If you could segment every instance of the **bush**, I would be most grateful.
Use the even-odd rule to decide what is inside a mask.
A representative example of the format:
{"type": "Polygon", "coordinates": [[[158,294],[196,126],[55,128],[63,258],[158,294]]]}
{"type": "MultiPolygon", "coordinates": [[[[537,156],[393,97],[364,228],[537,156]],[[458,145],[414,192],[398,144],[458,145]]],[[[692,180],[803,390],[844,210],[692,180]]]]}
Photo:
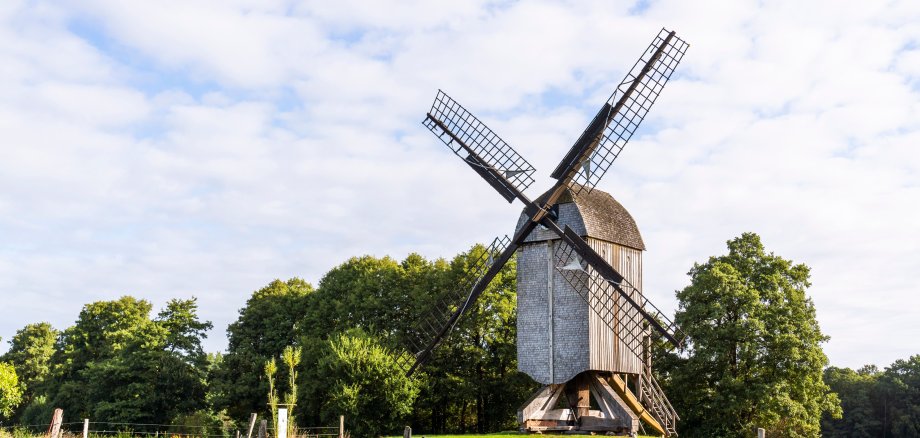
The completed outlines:
{"type": "Polygon", "coordinates": [[[0,418],[8,417],[12,415],[13,411],[19,404],[22,398],[22,388],[14,368],[10,363],[0,362],[0,418]]]}
{"type": "Polygon", "coordinates": [[[327,402],[321,410],[321,417],[329,424],[338,421],[339,415],[345,415],[349,422],[348,426],[353,436],[374,437],[386,432],[401,430],[405,418],[410,414],[418,389],[417,381],[404,375],[404,371],[396,362],[394,356],[375,339],[359,331],[350,331],[334,337],[327,342],[318,364],[321,373],[324,377],[321,387],[328,388],[326,395],[327,402]]]}

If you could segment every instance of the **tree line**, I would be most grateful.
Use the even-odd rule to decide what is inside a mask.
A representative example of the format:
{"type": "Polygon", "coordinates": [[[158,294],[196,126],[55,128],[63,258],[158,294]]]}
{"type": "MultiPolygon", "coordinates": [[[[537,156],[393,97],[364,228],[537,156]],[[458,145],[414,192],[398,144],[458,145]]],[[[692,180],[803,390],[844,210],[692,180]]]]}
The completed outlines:
{"type": "MultiPolygon", "coordinates": [[[[47,323],[28,324],[9,340],[10,350],[0,358],[0,416],[6,424],[47,424],[54,407],[62,407],[69,418],[89,418],[101,422],[190,425],[210,434],[230,434],[255,412],[264,418],[280,403],[289,405],[296,423],[307,426],[336,424],[339,415],[346,415],[354,437],[396,432],[405,424],[425,433],[483,432],[516,429],[516,409],[540,386],[516,369],[515,263],[509,263],[447,338],[421,373],[407,379],[394,359],[404,338],[411,335],[420,314],[450,292],[485,249],[480,244],[450,259],[428,260],[414,253],[400,261],[387,257],[353,257],[325,274],[316,287],[301,279],[275,280],[253,293],[227,329],[228,345],[226,352],[206,354],[201,344],[212,324],[199,318],[196,299],[173,299],[155,314],[149,301],[129,296],[84,305],[73,326],[59,331],[47,323]]],[[[769,436],[917,436],[920,425],[920,356],[897,362],[882,372],[870,366],[857,371],[830,367],[820,345],[828,340],[817,325],[816,310],[807,295],[809,268],[767,252],[756,234],[747,233],[728,242],[728,253],[692,266],[689,285],[679,292],[676,320],[687,334],[687,347],[679,353],[656,347],[653,362],[659,379],[680,414],[680,436],[749,436],[757,426],[767,428],[769,436]]]]}

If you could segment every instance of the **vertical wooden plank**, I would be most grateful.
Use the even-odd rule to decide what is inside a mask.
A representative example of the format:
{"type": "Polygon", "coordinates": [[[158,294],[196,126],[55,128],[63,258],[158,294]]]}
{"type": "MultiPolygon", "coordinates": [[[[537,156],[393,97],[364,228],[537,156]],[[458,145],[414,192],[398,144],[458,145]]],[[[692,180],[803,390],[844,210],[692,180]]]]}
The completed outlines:
{"type": "Polygon", "coordinates": [[[259,438],[267,438],[267,420],[261,420],[260,423],[257,436],[259,438]]]}
{"type": "MultiPolygon", "coordinates": [[[[599,315],[594,312],[589,312],[589,343],[590,349],[589,362],[592,369],[631,373],[641,373],[642,361],[641,354],[635,352],[641,347],[641,326],[622,326],[623,321],[631,320],[632,309],[625,306],[625,301],[617,295],[610,298],[614,299],[612,312],[614,317],[610,325],[599,315]],[[619,331],[627,329],[632,332],[626,337],[633,340],[626,345],[620,340],[619,331]]],[[[641,255],[642,251],[605,241],[588,237],[587,242],[609,264],[622,274],[626,280],[637,288],[635,299],[642,304],[641,255]]]]}
{"type": "Polygon", "coordinates": [[[247,438],[252,438],[252,434],[254,429],[257,418],[257,414],[255,413],[251,413],[250,421],[248,427],[247,438]]]}
{"type": "MultiPolygon", "coordinates": [[[[344,415],[340,415],[339,432],[339,438],[344,438],[344,415]]],[[[410,430],[410,437],[411,435],[411,428],[410,430]]]]}
{"type": "Polygon", "coordinates": [[[89,419],[84,419],[83,430],[83,438],[88,438],[89,426],[89,419]]]}

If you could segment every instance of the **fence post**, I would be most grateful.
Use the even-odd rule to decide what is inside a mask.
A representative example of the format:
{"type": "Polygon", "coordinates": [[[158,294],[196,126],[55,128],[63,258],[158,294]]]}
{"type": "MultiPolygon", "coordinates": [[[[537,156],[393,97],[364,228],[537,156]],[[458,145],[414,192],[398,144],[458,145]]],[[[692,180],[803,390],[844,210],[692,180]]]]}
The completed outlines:
{"type": "Polygon", "coordinates": [[[235,434],[235,438],[240,438],[240,431],[238,430],[236,430],[235,434]]]}
{"type": "Polygon", "coordinates": [[[405,426],[404,429],[404,433],[403,438],[412,438],[412,430],[410,426],[405,426]]]}
{"type": "Polygon", "coordinates": [[[83,438],[88,438],[89,426],[89,419],[84,419],[83,430],[83,438]]]}
{"type": "Polygon", "coordinates": [[[61,408],[56,408],[53,413],[52,420],[49,429],[49,438],[59,438],[60,434],[60,430],[62,421],[63,411],[61,408]]]}
{"type": "Polygon", "coordinates": [[[765,429],[763,428],[758,428],[757,431],[757,438],[765,438],[765,429]]]}
{"type": "Polygon", "coordinates": [[[287,408],[278,408],[278,418],[277,425],[276,438],[287,438],[287,408]]]}
{"type": "Polygon", "coordinates": [[[257,413],[252,413],[250,419],[247,436],[247,438],[252,438],[252,435],[256,421],[257,417],[257,413]]]}
{"type": "Polygon", "coordinates": [[[258,438],[266,438],[267,432],[267,420],[262,420],[261,419],[260,424],[258,431],[258,435],[257,433],[258,438]]]}
{"type": "Polygon", "coordinates": [[[339,433],[338,437],[340,438],[344,438],[344,415],[340,415],[339,433]]]}

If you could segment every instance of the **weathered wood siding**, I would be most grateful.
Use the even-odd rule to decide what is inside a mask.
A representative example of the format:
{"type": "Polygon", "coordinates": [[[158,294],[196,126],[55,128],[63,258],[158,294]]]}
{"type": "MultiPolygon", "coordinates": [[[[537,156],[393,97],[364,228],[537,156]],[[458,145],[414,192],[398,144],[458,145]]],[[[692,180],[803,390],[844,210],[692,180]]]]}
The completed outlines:
{"type": "MultiPolygon", "coordinates": [[[[641,356],[635,353],[641,350],[642,330],[641,326],[628,327],[615,324],[616,330],[630,330],[634,332],[622,338],[633,340],[631,345],[625,345],[615,331],[594,311],[589,311],[589,348],[590,352],[589,363],[589,369],[638,374],[642,369],[641,356]]],[[[589,237],[587,241],[595,251],[639,290],[639,296],[634,298],[637,302],[642,303],[642,255],[640,250],[589,237]]],[[[618,304],[616,308],[617,320],[630,320],[627,316],[628,308],[620,306],[622,300],[616,300],[618,296],[612,296],[618,304]]]]}

